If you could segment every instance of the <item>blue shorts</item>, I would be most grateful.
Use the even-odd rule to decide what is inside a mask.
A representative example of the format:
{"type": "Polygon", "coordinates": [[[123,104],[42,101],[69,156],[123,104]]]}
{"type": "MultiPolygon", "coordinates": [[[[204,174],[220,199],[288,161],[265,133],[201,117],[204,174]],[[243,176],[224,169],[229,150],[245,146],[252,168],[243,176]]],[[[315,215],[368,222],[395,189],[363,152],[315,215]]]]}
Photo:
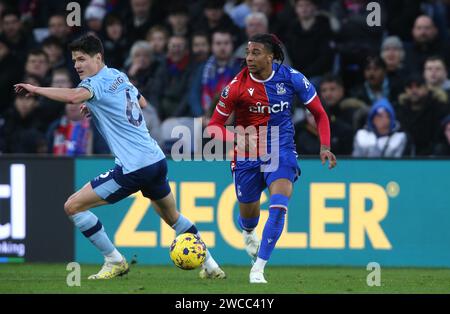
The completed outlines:
{"type": "Polygon", "coordinates": [[[122,167],[116,165],[115,168],[105,173],[98,176],[89,182],[97,195],[104,200],[112,204],[117,202],[140,190],[144,196],[152,200],[158,200],[163,198],[171,192],[167,175],[168,172],[166,158],[156,163],[127,174],[123,174],[122,167]]]}
{"type": "Polygon", "coordinates": [[[297,180],[301,173],[300,169],[297,162],[297,154],[293,151],[286,151],[280,154],[279,166],[275,171],[269,172],[262,172],[260,165],[256,161],[256,167],[246,167],[245,165],[242,167],[237,166],[232,171],[237,198],[240,203],[251,203],[259,200],[264,189],[270,185],[270,184],[278,179],[287,179],[294,183],[297,180]]]}

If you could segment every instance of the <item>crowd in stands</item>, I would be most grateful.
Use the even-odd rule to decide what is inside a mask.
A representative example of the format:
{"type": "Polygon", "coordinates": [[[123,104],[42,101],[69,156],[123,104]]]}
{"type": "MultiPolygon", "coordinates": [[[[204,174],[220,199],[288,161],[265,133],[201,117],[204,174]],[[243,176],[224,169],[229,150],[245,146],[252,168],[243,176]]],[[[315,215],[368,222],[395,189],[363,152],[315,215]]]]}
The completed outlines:
{"type": "MultiPolygon", "coordinates": [[[[371,11],[367,9],[369,0],[95,0],[78,0],[81,7],[81,26],[69,26],[67,4],[73,1],[25,0],[0,0],[0,154],[23,153],[73,156],[109,153],[107,145],[90,120],[79,113],[79,105],[60,103],[46,99],[14,94],[13,85],[19,82],[26,82],[34,85],[72,88],[78,85],[79,79],[73,67],[68,45],[73,39],[88,32],[96,34],[103,41],[105,63],[124,72],[151,104],[143,110],[150,133],[169,154],[172,141],[170,126],[185,123],[194,129],[192,121],[199,121],[202,127],[206,127],[222,90],[243,67],[247,39],[256,34],[270,32],[276,34],[282,41],[286,64],[302,72],[314,85],[330,118],[332,150],[339,156],[370,157],[407,157],[450,156],[450,0],[379,0],[381,26],[371,26],[367,21],[371,11]]],[[[320,145],[314,119],[305,106],[296,100],[293,115],[296,132],[295,141],[300,155],[317,155],[320,145]]]]}

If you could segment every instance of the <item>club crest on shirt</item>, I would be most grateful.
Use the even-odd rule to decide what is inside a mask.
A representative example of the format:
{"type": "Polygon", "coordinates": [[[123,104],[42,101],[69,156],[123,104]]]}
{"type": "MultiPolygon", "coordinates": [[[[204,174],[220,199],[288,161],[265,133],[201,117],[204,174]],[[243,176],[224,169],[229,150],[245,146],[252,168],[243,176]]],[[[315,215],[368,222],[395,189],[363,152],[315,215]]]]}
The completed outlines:
{"type": "Polygon", "coordinates": [[[228,86],[226,86],[223,90],[221,94],[221,95],[223,98],[227,98],[229,94],[229,91],[230,87],[228,86]]]}
{"type": "Polygon", "coordinates": [[[277,95],[282,95],[286,94],[286,90],[284,86],[284,83],[277,83],[276,85],[277,91],[277,95]]]}

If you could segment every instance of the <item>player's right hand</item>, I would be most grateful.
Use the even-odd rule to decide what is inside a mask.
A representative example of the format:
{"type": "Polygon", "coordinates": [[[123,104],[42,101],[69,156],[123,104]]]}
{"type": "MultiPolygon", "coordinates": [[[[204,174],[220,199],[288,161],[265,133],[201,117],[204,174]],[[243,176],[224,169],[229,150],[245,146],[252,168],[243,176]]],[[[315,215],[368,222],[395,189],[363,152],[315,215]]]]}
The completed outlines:
{"type": "Polygon", "coordinates": [[[323,165],[325,164],[327,159],[328,159],[329,163],[329,167],[327,168],[331,169],[337,166],[337,161],[335,155],[331,152],[329,147],[323,146],[321,146],[320,153],[320,157],[323,165]]]}
{"type": "Polygon", "coordinates": [[[26,97],[35,96],[35,91],[37,87],[30,84],[20,83],[14,85],[15,92],[18,94],[24,94],[26,97]]]}

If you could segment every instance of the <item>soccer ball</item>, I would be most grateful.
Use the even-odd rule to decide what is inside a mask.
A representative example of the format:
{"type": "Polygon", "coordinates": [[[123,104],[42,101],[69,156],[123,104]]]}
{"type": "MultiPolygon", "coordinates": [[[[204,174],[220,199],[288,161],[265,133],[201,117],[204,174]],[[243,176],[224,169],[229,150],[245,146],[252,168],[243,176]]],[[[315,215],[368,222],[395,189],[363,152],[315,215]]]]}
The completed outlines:
{"type": "Polygon", "coordinates": [[[205,243],[201,240],[199,236],[191,233],[183,233],[176,237],[176,239],[172,243],[170,247],[170,257],[174,264],[178,267],[184,270],[191,270],[200,267],[204,263],[206,256],[206,247],[205,243]]]}

